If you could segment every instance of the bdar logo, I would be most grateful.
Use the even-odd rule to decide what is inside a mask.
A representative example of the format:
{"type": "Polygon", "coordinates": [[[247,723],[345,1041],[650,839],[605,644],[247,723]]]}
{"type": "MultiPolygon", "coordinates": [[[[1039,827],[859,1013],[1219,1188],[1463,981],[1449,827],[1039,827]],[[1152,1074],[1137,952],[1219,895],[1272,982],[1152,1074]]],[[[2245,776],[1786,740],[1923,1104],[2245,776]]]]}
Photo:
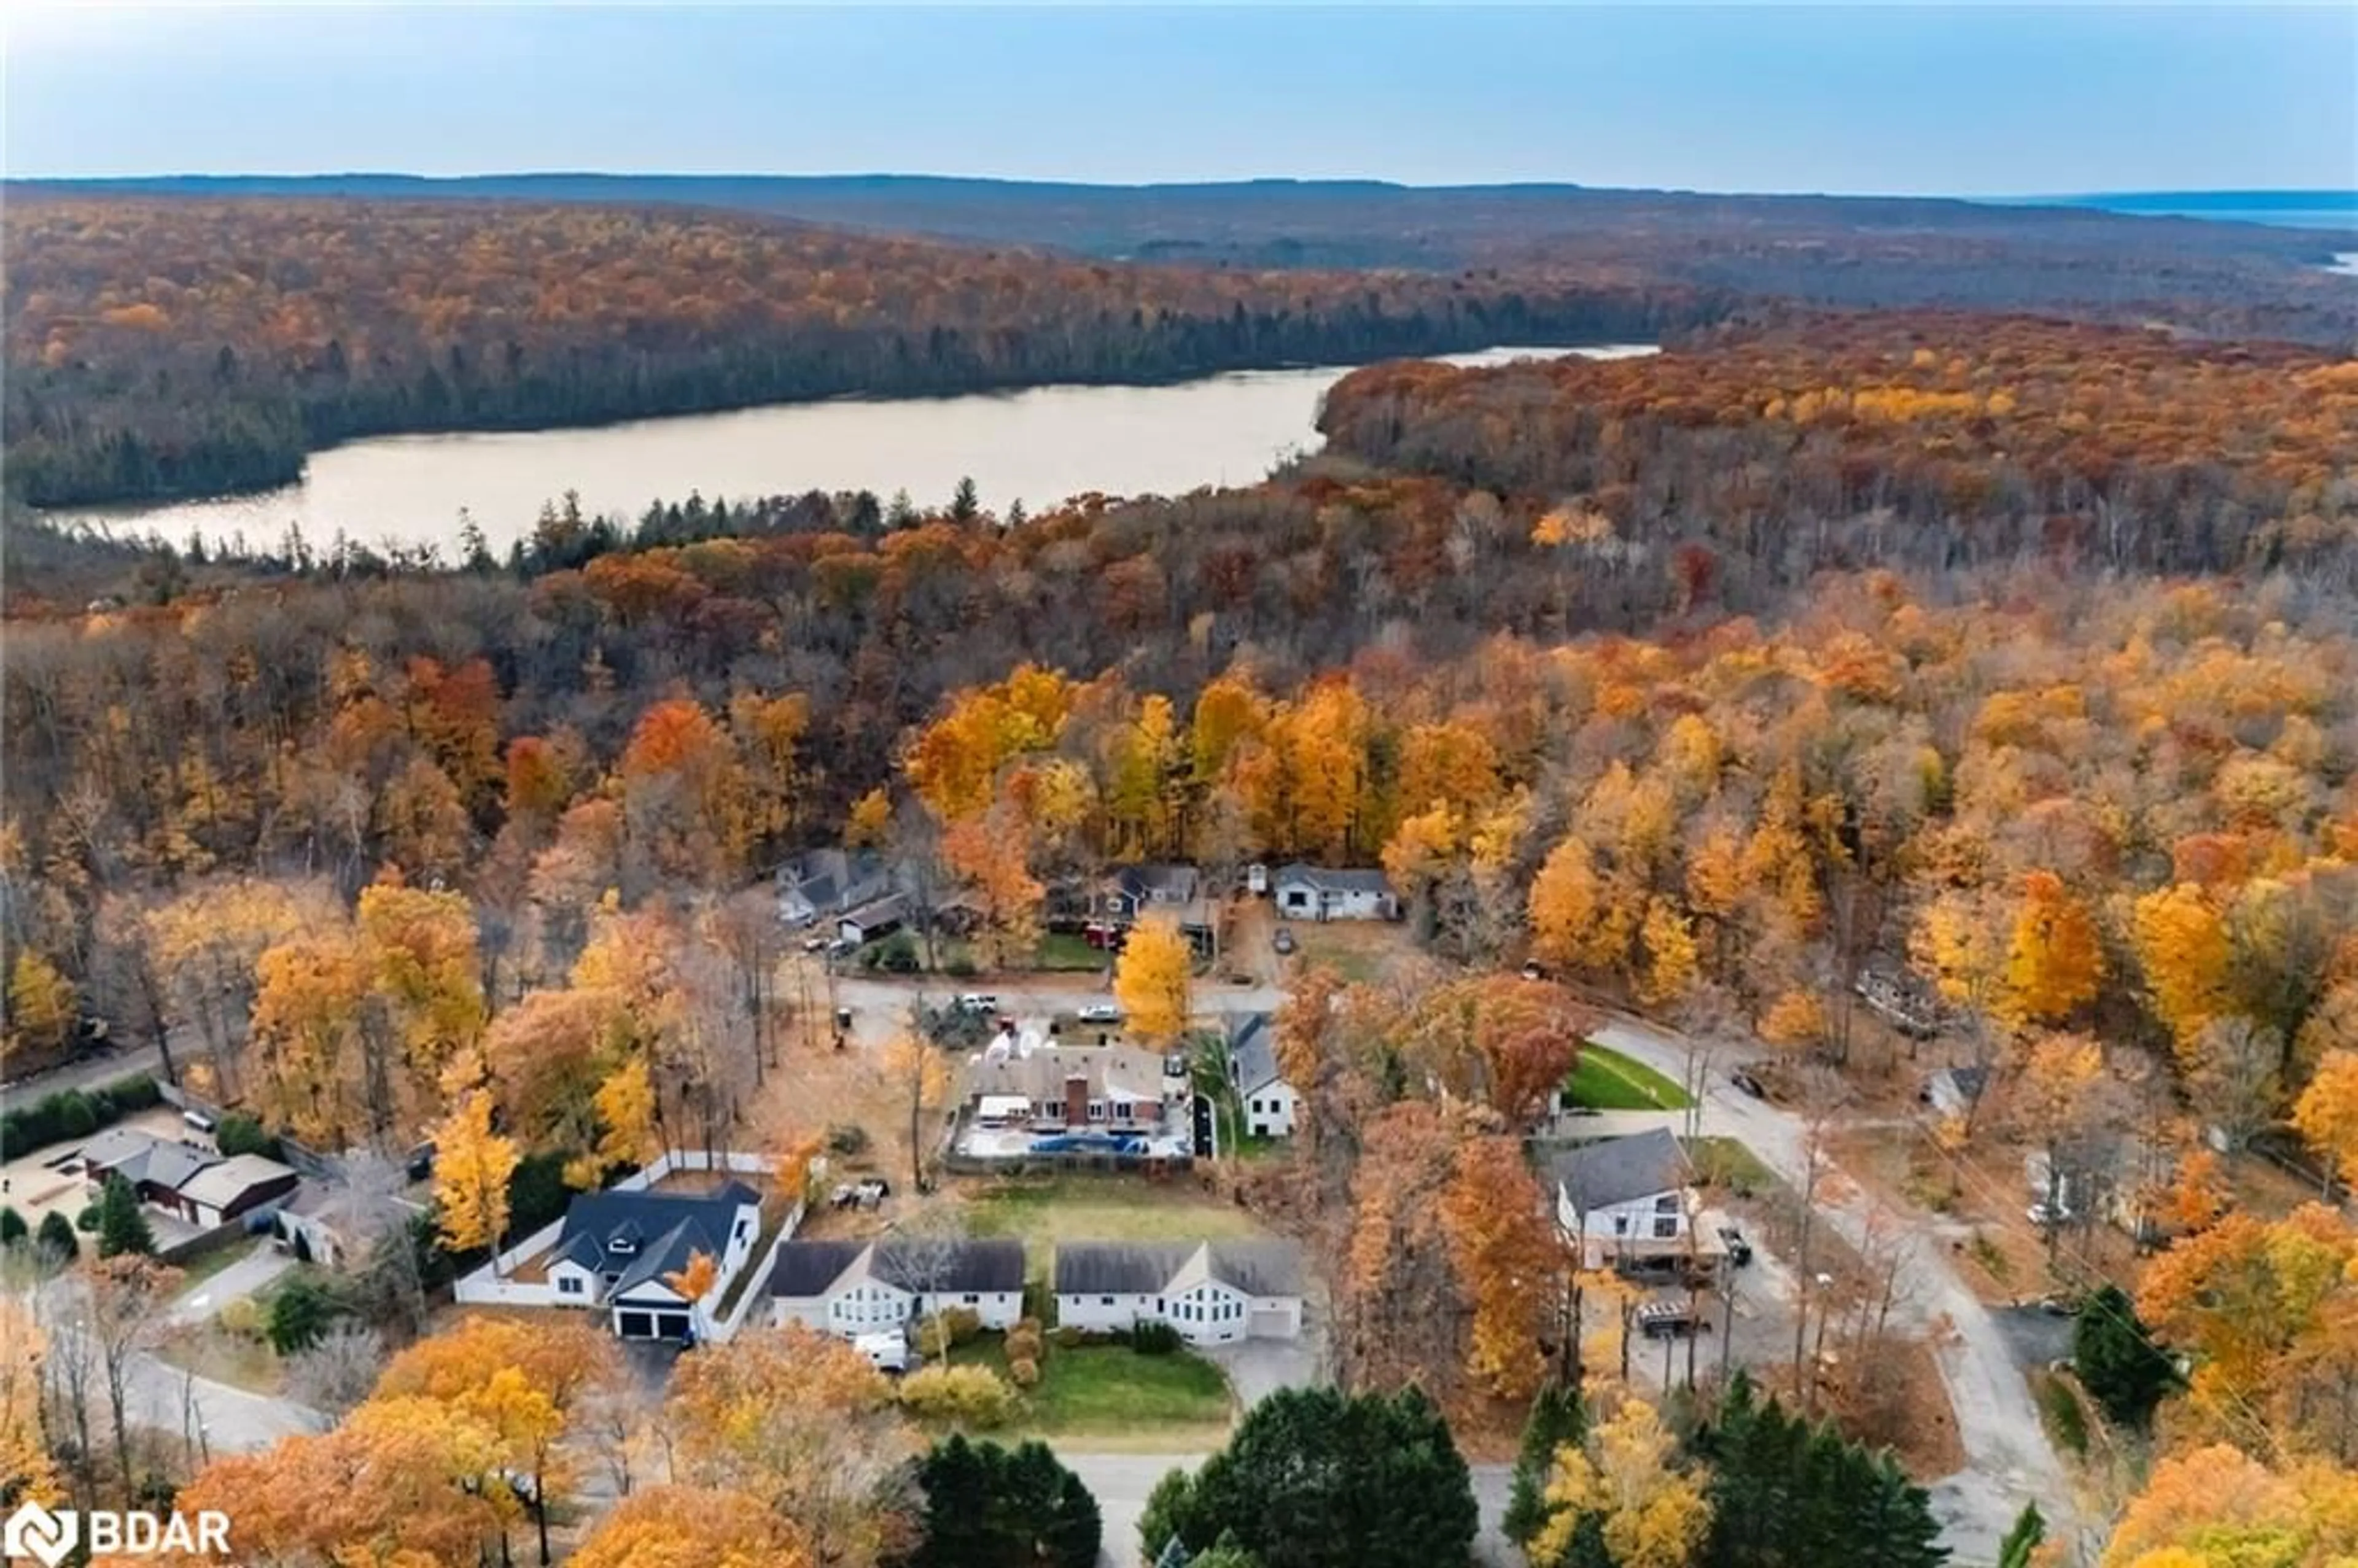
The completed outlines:
{"type": "Polygon", "coordinates": [[[77,1516],[70,1509],[53,1512],[36,1501],[27,1500],[6,1520],[4,1528],[0,1528],[0,1552],[11,1559],[33,1557],[48,1568],[57,1568],[76,1547],[79,1535],[77,1516]]]}

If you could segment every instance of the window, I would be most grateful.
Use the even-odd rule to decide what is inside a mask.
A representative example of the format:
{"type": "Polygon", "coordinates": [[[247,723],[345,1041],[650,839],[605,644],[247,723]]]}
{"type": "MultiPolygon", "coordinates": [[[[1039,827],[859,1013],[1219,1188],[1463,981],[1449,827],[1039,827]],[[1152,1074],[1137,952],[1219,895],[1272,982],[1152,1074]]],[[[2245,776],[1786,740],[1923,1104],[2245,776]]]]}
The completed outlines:
{"type": "Polygon", "coordinates": [[[1674,1194],[1666,1194],[1658,1198],[1655,1207],[1658,1214],[1673,1214],[1679,1211],[1680,1202],[1678,1195],[1674,1194]]]}
{"type": "Polygon", "coordinates": [[[1087,1105],[1087,1119],[1094,1121],[1100,1121],[1106,1119],[1106,1107],[1104,1102],[1092,1100],[1087,1105]]]}
{"type": "Polygon", "coordinates": [[[1110,1295],[1101,1297],[1101,1304],[1108,1307],[1115,1305],[1115,1298],[1110,1295]]]}
{"type": "Polygon", "coordinates": [[[742,1240],[746,1235],[748,1221],[741,1217],[734,1228],[733,1238],[742,1240]]]}
{"type": "Polygon", "coordinates": [[[1678,1222],[1674,1217],[1659,1217],[1654,1220],[1653,1234],[1656,1238],[1663,1239],[1673,1238],[1678,1235],[1678,1222]]]}
{"type": "Polygon", "coordinates": [[[971,1306],[979,1304],[979,1293],[968,1292],[964,1295],[963,1300],[964,1304],[971,1306]]]}
{"type": "Polygon", "coordinates": [[[560,1294],[578,1295],[582,1294],[582,1281],[578,1276],[568,1274],[558,1277],[557,1288],[560,1294]]]}
{"type": "Polygon", "coordinates": [[[1628,1227],[1628,1216],[1615,1216],[1614,1220],[1615,1232],[1617,1235],[1627,1234],[1628,1227]]]}
{"type": "Polygon", "coordinates": [[[1250,1111],[1257,1115],[1261,1113],[1263,1109],[1262,1101],[1259,1098],[1253,1098],[1249,1102],[1250,1111]]]}

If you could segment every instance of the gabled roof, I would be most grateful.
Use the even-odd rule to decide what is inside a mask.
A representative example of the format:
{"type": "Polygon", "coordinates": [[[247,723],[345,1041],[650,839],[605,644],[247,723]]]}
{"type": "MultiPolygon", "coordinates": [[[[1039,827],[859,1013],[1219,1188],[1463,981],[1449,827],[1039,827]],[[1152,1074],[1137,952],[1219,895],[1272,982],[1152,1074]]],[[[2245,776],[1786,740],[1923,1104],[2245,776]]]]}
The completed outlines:
{"type": "Polygon", "coordinates": [[[1289,1241],[1224,1240],[1206,1242],[1147,1243],[1061,1242],[1056,1249],[1052,1292],[1071,1295],[1108,1294],[1173,1295],[1206,1281],[1223,1283],[1250,1296],[1272,1297],[1300,1294],[1303,1281],[1298,1249],[1289,1241]]]}
{"type": "Polygon", "coordinates": [[[1569,1152],[1554,1160],[1552,1170],[1558,1185],[1574,1207],[1585,1213],[1625,1202],[1678,1190],[1689,1184],[1690,1170],[1683,1151],[1669,1130],[1658,1128],[1648,1132],[1603,1140],[1569,1152]]]}
{"type": "Polygon", "coordinates": [[[903,920],[904,916],[905,901],[900,893],[888,893],[843,912],[838,921],[865,927],[903,920]]]}
{"type": "Polygon", "coordinates": [[[914,1292],[976,1293],[1021,1292],[1025,1278],[1022,1242],[1013,1239],[965,1240],[946,1246],[938,1255],[928,1246],[887,1238],[882,1241],[838,1240],[788,1241],[780,1248],[768,1289],[773,1297],[800,1300],[822,1298],[866,1279],[914,1292]]]}
{"type": "Polygon", "coordinates": [[[1272,1022],[1269,1014],[1256,1013],[1244,1019],[1233,1028],[1228,1045],[1238,1091],[1249,1096],[1282,1079],[1275,1056],[1272,1022]]]}
{"type": "Polygon", "coordinates": [[[215,1207],[226,1206],[253,1188],[278,1181],[295,1178],[297,1174],[291,1167],[256,1154],[243,1153],[206,1166],[185,1180],[177,1190],[193,1202],[215,1207]]]}
{"type": "Polygon", "coordinates": [[[1189,903],[1196,898],[1200,874],[1195,866],[1175,863],[1149,863],[1122,866],[1116,871],[1115,881],[1123,892],[1137,899],[1156,898],[1164,902],[1189,903]]]}
{"type": "Polygon", "coordinates": [[[993,1061],[987,1052],[970,1057],[966,1075],[967,1095],[1019,1095],[1035,1102],[1062,1104],[1070,1077],[1086,1079],[1089,1098],[1126,1098],[1140,1104],[1161,1100],[1166,1065],[1159,1055],[1124,1046],[1047,1046],[1035,1047],[1028,1055],[1011,1054],[993,1061]]]}
{"type": "Polygon", "coordinates": [[[595,1274],[614,1269],[620,1275],[610,1293],[618,1295],[651,1280],[684,1270],[696,1251],[705,1252],[718,1261],[724,1254],[740,1207],[759,1205],[759,1195],[743,1184],[731,1181],[708,1195],[676,1192],[601,1192],[579,1195],[568,1208],[552,1258],[568,1260],[595,1274]]]}
{"type": "Polygon", "coordinates": [[[1272,879],[1278,884],[1293,881],[1303,882],[1322,891],[1390,893],[1387,874],[1379,868],[1330,869],[1297,862],[1281,867],[1272,879]]]}
{"type": "Polygon", "coordinates": [[[81,1152],[86,1169],[94,1166],[121,1176],[133,1186],[146,1185],[178,1191],[200,1173],[219,1162],[221,1157],[214,1152],[126,1128],[108,1129],[83,1145],[81,1152]]]}
{"type": "Polygon", "coordinates": [[[788,1240],[778,1249],[769,1287],[773,1296],[794,1299],[823,1297],[868,1249],[870,1243],[859,1240],[788,1240]]]}

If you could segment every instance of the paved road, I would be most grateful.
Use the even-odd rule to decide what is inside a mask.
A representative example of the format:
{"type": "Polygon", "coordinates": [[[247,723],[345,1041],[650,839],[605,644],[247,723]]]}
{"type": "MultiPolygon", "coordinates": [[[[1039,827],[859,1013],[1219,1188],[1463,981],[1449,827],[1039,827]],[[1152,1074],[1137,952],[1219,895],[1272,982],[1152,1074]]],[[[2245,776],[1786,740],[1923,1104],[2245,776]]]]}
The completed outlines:
{"type": "MultiPolygon", "coordinates": [[[[1933,1505],[1959,1563],[1994,1562],[2000,1541],[2026,1500],[2037,1499],[2055,1538],[2070,1537],[2061,1522],[2077,1519],[2059,1460],[2046,1435],[2024,1378],[1996,1318],[1948,1264],[1948,1249],[1935,1221],[1902,1212],[1895,1215],[1925,1242],[1916,1249],[1913,1297],[1894,1313],[1928,1335],[1952,1407],[1970,1467],[1931,1485],[1933,1505]]],[[[1799,1188],[1806,1178],[1805,1130],[1801,1116],[1736,1090],[1720,1072],[1706,1085],[1701,1121],[1704,1134],[1736,1137],[1782,1178],[1799,1188]]],[[[1672,1032],[1635,1019],[1616,1019],[1594,1032],[1597,1042],[1680,1080],[1688,1053],[1684,1041],[1672,1032]]],[[[1820,1201],[1820,1211],[1852,1247],[1865,1247],[1870,1206],[1854,1184],[1820,1201]]]]}
{"type": "Polygon", "coordinates": [[[254,1294],[294,1265],[296,1259],[265,1241],[240,1260],[189,1289],[172,1303],[167,1320],[176,1327],[201,1324],[218,1314],[222,1305],[238,1298],[254,1294]]]}
{"type": "MultiPolygon", "coordinates": [[[[184,1434],[192,1420],[211,1453],[246,1452],[269,1447],[286,1436],[324,1430],[329,1423],[323,1414],[290,1400],[258,1394],[190,1374],[147,1353],[135,1354],[127,1365],[125,1409],[132,1422],[173,1436],[184,1434]]],[[[42,1285],[37,1311],[51,1340],[82,1336],[78,1325],[87,1303],[86,1283],[79,1274],[69,1273],[42,1285]]],[[[104,1397],[98,1346],[92,1343],[86,1347],[92,1367],[91,1384],[92,1401],[103,1403],[104,1397]]]]}

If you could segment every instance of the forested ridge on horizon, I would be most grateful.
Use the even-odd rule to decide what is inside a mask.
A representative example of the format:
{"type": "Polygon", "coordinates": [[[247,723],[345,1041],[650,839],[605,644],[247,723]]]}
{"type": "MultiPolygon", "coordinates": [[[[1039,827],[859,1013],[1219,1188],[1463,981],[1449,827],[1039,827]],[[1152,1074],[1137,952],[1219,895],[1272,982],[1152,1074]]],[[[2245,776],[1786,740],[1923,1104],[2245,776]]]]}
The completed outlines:
{"type": "Polygon", "coordinates": [[[218,492],[291,482],[308,451],[351,437],[412,431],[562,426],[838,395],[941,393],[1052,382],[1156,382],[1255,365],[1374,359],[1524,341],[1628,341],[1710,319],[1728,308],[1717,290],[1651,285],[1604,268],[1513,277],[1139,266],[828,231],[725,212],[507,204],[40,200],[16,203],[6,229],[6,432],[11,492],[38,506],[218,492]]]}
{"type": "Polygon", "coordinates": [[[1285,362],[1355,362],[1499,344],[1654,340],[1744,312],[1790,307],[2036,309],[2212,338],[2279,339],[2344,350],[2358,341],[2358,281],[2323,272],[2331,237],[2255,226],[1937,200],[1696,195],[1536,186],[1428,189],[1339,181],[1118,189],[914,178],[790,180],[528,176],[473,182],[391,178],[20,183],[8,188],[5,419],[11,494],[39,506],[216,494],[292,482],[308,450],[375,433],[565,426],[838,395],[939,393],[1060,382],[1153,382],[1285,362]]]}

